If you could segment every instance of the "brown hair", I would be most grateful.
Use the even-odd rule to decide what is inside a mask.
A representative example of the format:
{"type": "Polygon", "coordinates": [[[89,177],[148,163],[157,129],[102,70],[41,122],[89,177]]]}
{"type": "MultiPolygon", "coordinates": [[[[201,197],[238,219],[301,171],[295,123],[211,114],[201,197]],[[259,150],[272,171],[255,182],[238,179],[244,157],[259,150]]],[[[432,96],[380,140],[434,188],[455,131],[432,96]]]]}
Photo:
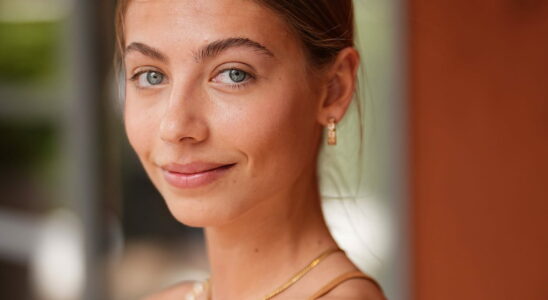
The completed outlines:
{"type": "MultiPolygon", "coordinates": [[[[294,30],[307,51],[306,52],[313,66],[320,67],[332,61],[341,50],[347,47],[354,45],[354,18],[352,0],[253,0],[257,3],[271,9],[283,17],[293,30],[294,30]]],[[[124,51],[124,16],[131,0],[119,0],[117,6],[115,25],[116,25],[117,51],[117,55],[118,59],[122,58],[124,51]]]]}

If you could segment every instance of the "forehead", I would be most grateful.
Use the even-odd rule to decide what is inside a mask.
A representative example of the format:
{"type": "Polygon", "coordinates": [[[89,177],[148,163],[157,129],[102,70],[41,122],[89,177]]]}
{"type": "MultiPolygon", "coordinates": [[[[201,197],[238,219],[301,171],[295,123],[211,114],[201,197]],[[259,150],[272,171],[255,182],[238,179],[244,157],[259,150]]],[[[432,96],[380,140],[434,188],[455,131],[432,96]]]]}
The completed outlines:
{"type": "Polygon", "coordinates": [[[262,6],[251,0],[132,0],[129,5],[126,13],[124,28],[126,46],[133,41],[142,42],[161,49],[171,49],[175,51],[191,50],[209,42],[226,38],[235,37],[249,38],[264,45],[277,55],[277,52],[300,51],[299,43],[284,20],[274,12],[267,8],[262,6]]]}

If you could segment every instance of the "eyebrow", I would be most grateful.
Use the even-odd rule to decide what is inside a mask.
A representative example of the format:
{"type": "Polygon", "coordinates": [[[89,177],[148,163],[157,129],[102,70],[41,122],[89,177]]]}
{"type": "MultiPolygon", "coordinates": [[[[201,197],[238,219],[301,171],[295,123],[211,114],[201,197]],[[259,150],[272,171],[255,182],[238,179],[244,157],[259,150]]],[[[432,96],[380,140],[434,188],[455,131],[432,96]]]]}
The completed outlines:
{"type": "Polygon", "coordinates": [[[195,60],[199,62],[204,60],[204,59],[213,57],[218,55],[224,51],[230,48],[241,47],[246,47],[251,48],[256,51],[267,56],[274,58],[274,54],[265,46],[257,42],[247,38],[235,37],[237,38],[230,38],[214,41],[205,46],[201,50],[194,54],[195,60]]]}
{"type": "MultiPolygon", "coordinates": [[[[230,48],[241,47],[247,47],[267,56],[274,58],[274,54],[265,46],[257,42],[250,39],[237,37],[238,38],[228,38],[214,41],[203,47],[193,55],[196,61],[199,62],[218,55],[230,48]]],[[[166,63],[168,62],[168,58],[158,50],[145,44],[138,42],[131,42],[126,48],[126,54],[133,51],[136,51],[144,55],[160,61],[166,63]]]]}
{"type": "Polygon", "coordinates": [[[136,51],[139,52],[144,55],[160,61],[166,63],[168,62],[168,58],[164,55],[158,50],[145,44],[138,42],[132,42],[131,44],[126,47],[126,54],[132,51],[136,51]]]}

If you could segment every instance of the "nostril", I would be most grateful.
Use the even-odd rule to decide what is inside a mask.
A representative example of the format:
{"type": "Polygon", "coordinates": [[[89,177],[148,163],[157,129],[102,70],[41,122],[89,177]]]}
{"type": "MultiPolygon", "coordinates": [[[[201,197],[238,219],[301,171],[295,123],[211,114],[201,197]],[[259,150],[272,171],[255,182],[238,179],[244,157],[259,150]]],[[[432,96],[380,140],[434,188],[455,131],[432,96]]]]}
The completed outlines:
{"type": "Polygon", "coordinates": [[[177,116],[165,116],[160,125],[160,137],[163,141],[171,143],[198,143],[208,138],[209,130],[205,122],[203,122],[195,118],[189,118],[179,115],[177,116]]]}
{"type": "Polygon", "coordinates": [[[187,137],[183,137],[179,140],[182,142],[186,141],[188,142],[192,142],[196,141],[195,138],[188,136],[187,137]]]}

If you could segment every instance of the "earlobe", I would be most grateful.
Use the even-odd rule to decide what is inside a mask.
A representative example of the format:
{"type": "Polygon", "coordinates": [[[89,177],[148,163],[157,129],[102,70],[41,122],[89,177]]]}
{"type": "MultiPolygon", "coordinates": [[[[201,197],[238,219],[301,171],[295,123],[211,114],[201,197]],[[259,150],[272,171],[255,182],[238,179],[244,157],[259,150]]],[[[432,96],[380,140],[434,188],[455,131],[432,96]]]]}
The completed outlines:
{"type": "Polygon", "coordinates": [[[318,122],[325,126],[327,125],[330,118],[334,118],[338,122],[342,119],[353,97],[356,83],[356,75],[359,64],[359,54],[354,48],[349,47],[340,51],[335,60],[330,67],[327,73],[328,79],[327,91],[322,100],[318,116],[318,122]]]}

